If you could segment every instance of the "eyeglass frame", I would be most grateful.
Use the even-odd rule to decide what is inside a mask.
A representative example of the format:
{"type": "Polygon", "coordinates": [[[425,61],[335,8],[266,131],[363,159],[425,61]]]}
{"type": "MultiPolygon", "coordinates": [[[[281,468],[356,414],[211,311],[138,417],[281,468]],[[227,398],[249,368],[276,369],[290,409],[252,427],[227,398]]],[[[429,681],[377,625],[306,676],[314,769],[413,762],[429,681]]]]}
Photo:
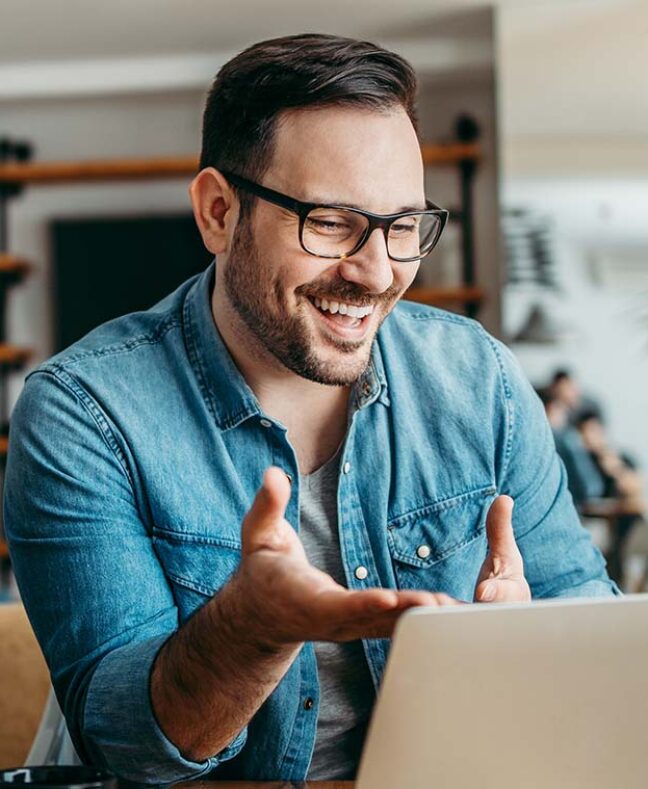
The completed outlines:
{"type": "Polygon", "coordinates": [[[231,172],[222,171],[222,175],[233,185],[270,203],[288,210],[297,215],[299,219],[299,229],[298,233],[300,245],[308,255],[325,259],[346,259],[357,253],[366,244],[374,230],[379,229],[383,230],[387,254],[390,259],[396,262],[412,262],[420,260],[430,254],[438,243],[449,217],[449,211],[438,206],[426,198],[426,210],[413,210],[388,214],[378,214],[349,206],[308,202],[302,201],[262,185],[231,172]],[[368,226],[356,245],[350,252],[339,255],[320,255],[308,249],[303,242],[303,229],[308,214],[315,208],[342,210],[362,215],[368,222],[368,226]],[[394,222],[405,217],[420,214],[433,215],[440,219],[440,228],[432,245],[424,254],[407,258],[396,258],[389,253],[389,230],[394,222]]]}

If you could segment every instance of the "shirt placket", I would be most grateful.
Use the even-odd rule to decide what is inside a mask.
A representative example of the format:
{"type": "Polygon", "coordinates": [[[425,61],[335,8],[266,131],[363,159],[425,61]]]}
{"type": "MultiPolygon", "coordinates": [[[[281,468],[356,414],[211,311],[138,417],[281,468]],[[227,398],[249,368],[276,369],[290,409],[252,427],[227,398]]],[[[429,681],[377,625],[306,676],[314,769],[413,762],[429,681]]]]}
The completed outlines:
{"type": "MultiPolygon", "coordinates": [[[[305,780],[315,742],[320,695],[315,652],[312,643],[306,643],[296,659],[299,667],[299,680],[294,689],[298,701],[293,721],[282,721],[277,723],[283,727],[290,726],[291,731],[285,753],[279,756],[281,776],[287,780],[305,780]]],[[[285,515],[287,521],[299,532],[300,493],[299,470],[295,451],[289,441],[285,427],[266,416],[261,416],[260,425],[267,433],[267,438],[272,444],[273,465],[283,470],[291,484],[291,494],[285,515]]]]}
{"type": "MultiPolygon", "coordinates": [[[[361,590],[382,586],[370,543],[356,482],[357,457],[354,451],[357,430],[356,421],[357,411],[351,419],[341,461],[341,470],[338,488],[338,525],[341,556],[348,588],[356,590],[361,590]]],[[[386,659],[388,642],[384,639],[364,639],[363,644],[369,668],[375,688],[379,686],[386,659]]]]}

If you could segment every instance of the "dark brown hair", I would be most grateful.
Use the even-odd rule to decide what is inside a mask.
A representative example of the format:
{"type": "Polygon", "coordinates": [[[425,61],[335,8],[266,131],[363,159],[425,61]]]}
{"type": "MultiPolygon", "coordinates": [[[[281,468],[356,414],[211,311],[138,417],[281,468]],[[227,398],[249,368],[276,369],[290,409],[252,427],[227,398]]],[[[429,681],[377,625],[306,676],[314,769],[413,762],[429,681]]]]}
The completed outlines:
{"type": "Polygon", "coordinates": [[[380,110],[402,105],[416,128],[415,100],[416,78],[411,65],[401,57],[372,43],[323,34],[302,34],[264,41],[249,47],[224,65],[216,76],[207,100],[203,120],[201,168],[212,166],[220,170],[231,171],[253,180],[259,180],[270,164],[277,122],[281,112],[292,109],[331,106],[347,106],[380,110]]]}

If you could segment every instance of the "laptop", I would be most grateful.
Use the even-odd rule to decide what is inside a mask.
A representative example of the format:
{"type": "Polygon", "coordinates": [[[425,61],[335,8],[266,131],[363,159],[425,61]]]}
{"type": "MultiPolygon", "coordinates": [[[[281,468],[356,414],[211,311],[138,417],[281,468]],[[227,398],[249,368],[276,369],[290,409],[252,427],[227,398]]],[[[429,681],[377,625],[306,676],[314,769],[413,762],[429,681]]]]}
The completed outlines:
{"type": "Polygon", "coordinates": [[[630,597],[593,600],[561,600],[520,605],[473,606],[412,610],[400,618],[359,768],[357,789],[576,789],[643,788],[648,787],[648,594],[630,597]]]}

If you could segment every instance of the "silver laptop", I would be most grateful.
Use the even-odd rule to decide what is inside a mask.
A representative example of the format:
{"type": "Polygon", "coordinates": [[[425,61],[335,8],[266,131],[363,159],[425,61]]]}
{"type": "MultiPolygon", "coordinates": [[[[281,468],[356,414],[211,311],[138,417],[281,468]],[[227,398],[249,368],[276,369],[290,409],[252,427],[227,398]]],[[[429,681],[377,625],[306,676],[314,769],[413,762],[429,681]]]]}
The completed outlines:
{"type": "Polygon", "coordinates": [[[521,605],[470,606],[444,609],[416,609],[404,615],[399,622],[359,769],[357,789],[575,789],[646,788],[648,784],[648,594],[618,599],[553,601],[521,605]]]}

